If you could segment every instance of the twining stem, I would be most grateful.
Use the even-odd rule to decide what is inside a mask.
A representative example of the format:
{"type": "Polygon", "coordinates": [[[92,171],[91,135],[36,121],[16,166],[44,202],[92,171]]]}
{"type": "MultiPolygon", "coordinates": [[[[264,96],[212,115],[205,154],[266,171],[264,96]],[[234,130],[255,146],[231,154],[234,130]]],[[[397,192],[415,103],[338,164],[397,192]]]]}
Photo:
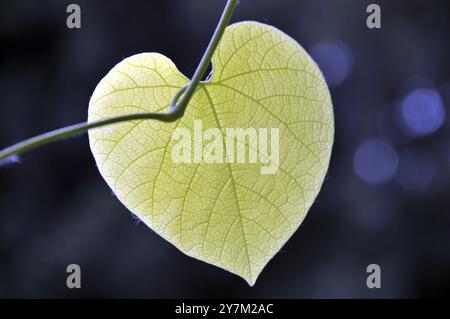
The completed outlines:
{"type": "Polygon", "coordinates": [[[215,31],[207,48],[187,88],[178,105],[179,106],[179,110],[183,113],[196,89],[198,84],[202,79],[207,71],[213,55],[221,39],[223,34],[231,19],[237,0],[228,0],[222,15],[217,26],[215,31]]]}
{"type": "Polygon", "coordinates": [[[138,120],[157,120],[165,122],[174,122],[182,117],[199,83],[202,79],[207,71],[213,55],[220,41],[227,26],[228,26],[237,3],[237,0],[227,0],[227,3],[213,35],[207,48],[189,84],[177,92],[172,102],[170,111],[166,113],[152,113],[154,112],[128,114],[107,118],[92,122],[84,122],[52,131],[33,137],[4,149],[0,153],[0,161],[4,160],[11,156],[20,154],[30,150],[59,140],[86,132],[89,130],[117,123],[138,120]]]}
{"type": "Polygon", "coordinates": [[[174,121],[177,119],[175,115],[170,112],[168,113],[153,113],[149,112],[147,113],[136,113],[121,115],[120,116],[107,118],[89,123],[85,122],[69,126],[42,134],[28,139],[22,142],[20,142],[5,149],[0,152],[0,161],[4,160],[11,156],[20,154],[28,151],[51,143],[62,139],[80,134],[92,129],[117,123],[136,120],[153,119],[168,122],[174,121]]]}

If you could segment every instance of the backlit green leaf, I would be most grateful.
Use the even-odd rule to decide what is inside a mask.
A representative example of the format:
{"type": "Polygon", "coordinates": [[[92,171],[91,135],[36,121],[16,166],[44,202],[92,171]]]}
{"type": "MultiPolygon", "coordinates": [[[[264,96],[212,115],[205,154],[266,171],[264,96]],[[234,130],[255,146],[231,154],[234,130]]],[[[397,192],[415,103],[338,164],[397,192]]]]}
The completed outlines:
{"type": "MultiPolygon", "coordinates": [[[[329,164],[334,132],[332,104],[326,83],[317,66],[296,41],[274,27],[254,22],[241,22],[228,27],[213,57],[213,73],[208,81],[199,85],[182,119],[170,124],[152,120],[129,122],[94,130],[89,133],[91,148],[101,174],[122,203],[156,232],[186,254],[237,274],[253,285],[261,271],[298,228],[318,194],[329,164]],[[207,163],[206,152],[217,159],[220,145],[226,155],[227,128],[279,130],[279,158],[272,158],[273,169],[262,173],[269,159],[261,154],[257,163],[219,162],[207,163]],[[187,157],[192,159],[191,163],[174,161],[173,153],[180,144],[172,135],[176,132],[191,133],[194,140],[194,123],[201,120],[202,131],[216,127],[215,133],[224,135],[211,153],[211,145],[204,141],[203,150],[195,155],[195,140],[187,157]]],[[[98,85],[90,101],[89,121],[132,112],[167,112],[171,100],[177,91],[190,81],[177,70],[173,62],[164,56],[156,53],[144,53],[127,58],[114,67],[98,85]]],[[[241,146],[246,146],[249,154],[256,145],[247,138],[241,146]]]]}

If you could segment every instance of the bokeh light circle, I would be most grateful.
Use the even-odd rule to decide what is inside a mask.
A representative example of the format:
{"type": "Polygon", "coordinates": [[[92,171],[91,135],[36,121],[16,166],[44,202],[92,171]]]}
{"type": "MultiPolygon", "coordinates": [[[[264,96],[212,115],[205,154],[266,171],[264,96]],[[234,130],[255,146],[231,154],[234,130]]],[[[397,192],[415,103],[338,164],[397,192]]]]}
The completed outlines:
{"type": "Polygon", "coordinates": [[[442,99],[438,92],[432,89],[419,88],[410,92],[404,99],[401,105],[401,114],[402,122],[406,127],[405,133],[413,137],[427,135],[436,131],[441,127],[445,120],[445,111],[442,99]]]}
{"type": "Polygon", "coordinates": [[[321,42],[313,46],[309,52],[323,73],[328,85],[331,87],[337,86],[344,82],[351,73],[353,66],[353,54],[349,47],[343,43],[338,41],[328,41],[326,42],[321,42]]]}
{"type": "Polygon", "coordinates": [[[354,169],[357,176],[369,184],[374,185],[382,184],[387,182],[393,178],[397,171],[399,160],[396,150],[385,140],[378,138],[372,138],[367,140],[359,146],[354,155],[353,162],[354,169]]]}

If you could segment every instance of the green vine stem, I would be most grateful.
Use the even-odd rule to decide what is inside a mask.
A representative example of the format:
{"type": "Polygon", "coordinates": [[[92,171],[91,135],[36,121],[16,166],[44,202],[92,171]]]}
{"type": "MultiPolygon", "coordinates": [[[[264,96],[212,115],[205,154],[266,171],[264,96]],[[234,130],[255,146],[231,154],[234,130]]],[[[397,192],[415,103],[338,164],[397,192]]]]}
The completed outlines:
{"type": "Polygon", "coordinates": [[[0,162],[8,158],[51,143],[69,137],[84,133],[92,129],[123,122],[137,120],[158,120],[164,122],[173,122],[181,118],[184,114],[185,110],[197,87],[208,69],[212,56],[221,40],[224,32],[230,21],[238,0],[227,0],[227,3],[213,35],[207,48],[189,84],[178,91],[175,96],[171,104],[171,110],[167,113],[136,113],[123,115],[104,119],[93,122],[86,122],[69,126],[42,134],[11,146],[0,151],[0,162]]]}

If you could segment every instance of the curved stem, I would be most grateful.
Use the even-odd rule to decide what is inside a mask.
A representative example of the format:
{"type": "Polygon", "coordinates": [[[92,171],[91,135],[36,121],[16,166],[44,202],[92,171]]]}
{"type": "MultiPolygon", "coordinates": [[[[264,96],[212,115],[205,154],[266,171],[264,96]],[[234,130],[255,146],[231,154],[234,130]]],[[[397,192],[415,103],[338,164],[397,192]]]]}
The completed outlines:
{"type": "Polygon", "coordinates": [[[207,48],[192,78],[190,83],[187,88],[178,105],[180,110],[183,114],[185,109],[196,89],[198,84],[204,76],[208,68],[211,61],[212,56],[220,41],[224,32],[230,21],[235,7],[238,0],[228,0],[224,10],[215,31],[207,48]]]}
{"type": "Polygon", "coordinates": [[[171,110],[176,108],[178,104],[178,101],[180,98],[185,92],[189,86],[190,85],[188,82],[188,84],[179,90],[177,92],[174,96],[170,105],[170,108],[171,110]]]}
{"type": "Polygon", "coordinates": [[[51,143],[62,139],[80,134],[92,129],[127,121],[152,119],[167,122],[173,122],[179,118],[176,114],[170,113],[139,113],[127,114],[115,117],[108,118],[92,122],[86,122],[69,126],[55,130],[33,137],[9,147],[0,152],[0,161],[4,160],[11,156],[20,154],[28,151],[51,143]]]}
{"type": "Polygon", "coordinates": [[[139,113],[127,114],[100,120],[93,122],[86,122],[69,126],[42,134],[28,139],[24,141],[11,146],[0,151],[0,162],[11,156],[20,154],[44,145],[69,137],[84,133],[91,129],[97,128],[122,122],[151,119],[166,122],[172,122],[181,118],[198,85],[208,69],[212,56],[221,40],[223,34],[231,19],[237,0],[227,0],[227,3],[209,44],[189,84],[177,92],[172,102],[173,109],[167,113],[139,113]]]}

